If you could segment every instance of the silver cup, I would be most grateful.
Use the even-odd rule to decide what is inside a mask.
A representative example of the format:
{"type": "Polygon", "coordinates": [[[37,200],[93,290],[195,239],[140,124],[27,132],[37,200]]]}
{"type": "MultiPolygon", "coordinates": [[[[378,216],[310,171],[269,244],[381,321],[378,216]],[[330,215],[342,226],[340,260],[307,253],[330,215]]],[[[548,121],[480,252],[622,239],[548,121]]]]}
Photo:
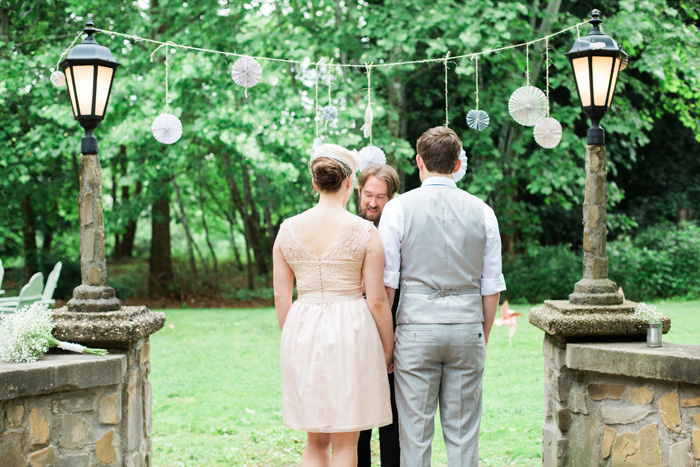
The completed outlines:
{"type": "Polygon", "coordinates": [[[647,323],[647,347],[662,347],[662,331],[663,331],[661,323],[647,323]]]}

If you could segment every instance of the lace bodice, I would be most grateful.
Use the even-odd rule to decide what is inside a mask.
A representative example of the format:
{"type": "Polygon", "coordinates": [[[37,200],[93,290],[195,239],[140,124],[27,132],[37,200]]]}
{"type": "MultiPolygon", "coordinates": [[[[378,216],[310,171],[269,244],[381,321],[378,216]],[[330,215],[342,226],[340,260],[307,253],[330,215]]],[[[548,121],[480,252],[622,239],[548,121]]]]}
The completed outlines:
{"type": "Polygon", "coordinates": [[[375,228],[372,223],[358,217],[351,222],[349,227],[343,230],[331,244],[323,255],[319,257],[313,254],[307,245],[303,243],[296,233],[294,224],[299,221],[297,216],[285,220],[280,229],[277,240],[283,256],[295,274],[298,292],[325,290],[351,290],[360,288],[362,281],[362,270],[370,233],[375,228]]]}

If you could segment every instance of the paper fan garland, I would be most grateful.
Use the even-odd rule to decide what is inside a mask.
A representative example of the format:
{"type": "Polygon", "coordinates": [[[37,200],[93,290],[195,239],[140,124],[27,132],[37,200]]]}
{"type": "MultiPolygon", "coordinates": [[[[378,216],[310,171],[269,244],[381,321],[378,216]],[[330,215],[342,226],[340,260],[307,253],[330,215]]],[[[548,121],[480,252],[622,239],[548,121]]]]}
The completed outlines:
{"type": "Polygon", "coordinates": [[[245,55],[237,60],[232,67],[231,76],[235,83],[245,88],[249,88],[254,86],[260,82],[262,75],[262,67],[256,60],[245,55]]]}
{"type": "Polygon", "coordinates": [[[509,102],[509,113],[516,122],[524,126],[533,126],[543,119],[547,112],[547,99],[544,93],[536,87],[532,86],[523,86],[515,91],[511,96],[509,102]]]}
{"type": "Polygon", "coordinates": [[[65,82],[65,74],[61,71],[54,71],[50,76],[50,80],[53,85],[57,87],[61,87],[64,86],[65,82]]]}
{"type": "Polygon", "coordinates": [[[469,127],[478,131],[482,131],[488,127],[490,120],[488,115],[485,111],[481,110],[471,110],[467,113],[466,120],[469,127]]]}
{"type": "Polygon", "coordinates": [[[360,161],[360,170],[364,170],[368,166],[371,164],[382,164],[386,163],[386,156],[382,149],[376,146],[371,145],[363,148],[358,153],[360,161]]]}
{"type": "Polygon", "coordinates": [[[464,176],[466,174],[468,165],[468,161],[465,150],[462,148],[460,152],[459,159],[461,162],[460,168],[453,174],[453,178],[456,183],[460,181],[464,176]]]}
{"type": "Polygon", "coordinates": [[[535,125],[533,132],[535,140],[542,147],[549,149],[556,147],[562,139],[562,128],[560,123],[555,118],[547,117],[535,125]]]}
{"type": "Polygon", "coordinates": [[[154,121],[152,125],[152,131],[156,140],[164,144],[173,144],[179,140],[183,132],[182,125],[179,119],[174,115],[167,113],[158,116],[154,121]]]}

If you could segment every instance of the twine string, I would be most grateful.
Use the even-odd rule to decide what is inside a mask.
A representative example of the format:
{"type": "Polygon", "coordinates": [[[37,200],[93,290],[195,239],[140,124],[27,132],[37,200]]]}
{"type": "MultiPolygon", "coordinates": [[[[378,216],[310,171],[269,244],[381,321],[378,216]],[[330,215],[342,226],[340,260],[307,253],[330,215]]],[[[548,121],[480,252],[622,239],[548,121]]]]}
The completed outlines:
{"type": "Polygon", "coordinates": [[[317,62],[315,66],[315,105],[314,107],[315,111],[316,133],[316,138],[319,138],[319,108],[318,101],[319,79],[319,62],[317,62]]]}
{"type": "Polygon", "coordinates": [[[479,74],[478,59],[478,55],[473,57],[475,61],[475,86],[476,90],[475,95],[476,93],[476,109],[478,112],[479,108],[479,74]]]}
{"type": "Polygon", "coordinates": [[[547,109],[546,116],[549,117],[550,109],[550,97],[549,74],[550,67],[549,56],[549,41],[548,38],[545,42],[545,52],[546,74],[546,89],[547,105],[547,109]]]}
{"type": "Polygon", "coordinates": [[[176,45],[170,41],[166,41],[168,42],[163,43],[152,52],[150,56],[150,62],[153,62],[155,53],[161,48],[165,46],[165,110],[165,114],[169,113],[169,55],[168,46],[176,45]]]}
{"type": "Polygon", "coordinates": [[[530,43],[527,43],[526,46],[526,86],[529,86],[530,84],[529,62],[529,47],[530,43]]]}
{"type": "MultiPolygon", "coordinates": [[[[203,48],[170,42],[170,46],[180,48],[187,50],[220,54],[226,56],[233,56],[238,57],[249,56],[256,60],[290,63],[309,66],[313,66],[319,63],[306,63],[302,61],[250,55],[203,48]]],[[[484,55],[510,49],[514,49],[533,44],[546,39],[551,38],[574,29],[578,30],[579,26],[589,23],[584,21],[543,37],[526,42],[486,50],[479,52],[453,56],[454,60],[469,57],[476,55],[484,55]]],[[[389,67],[414,64],[444,62],[445,57],[417,60],[379,63],[374,67],[389,67]]],[[[133,41],[140,41],[164,45],[164,42],[138,36],[100,29],[95,29],[96,32],[101,32],[113,36],[118,36],[127,38],[133,41]]],[[[364,66],[358,63],[340,63],[333,66],[339,67],[360,68],[364,66]]]]}
{"type": "MultiPolygon", "coordinates": [[[[332,105],[331,95],[332,79],[332,69],[333,71],[332,65],[333,59],[332,57],[328,65],[328,77],[327,81],[328,89],[328,106],[332,105]]],[[[324,124],[324,129],[328,127],[329,120],[326,120],[324,124]]]]}
{"type": "Polygon", "coordinates": [[[449,122],[448,99],[448,62],[450,55],[450,51],[448,51],[446,56],[444,60],[444,69],[445,75],[444,79],[445,85],[445,127],[449,127],[449,122]]]}
{"type": "MultiPolygon", "coordinates": [[[[371,78],[372,66],[373,62],[370,62],[368,65],[365,61],[365,65],[367,69],[367,75],[368,85],[367,89],[368,93],[368,107],[371,107],[371,78]]],[[[370,145],[372,145],[372,127],[370,124],[369,131],[369,135],[370,145]]]]}
{"type": "Polygon", "coordinates": [[[83,33],[83,31],[79,31],[76,35],[70,46],[63,51],[58,60],[56,66],[56,70],[59,70],[59,65],[64,56],[72,49],[74,45],[81,36],[83,33]]]}

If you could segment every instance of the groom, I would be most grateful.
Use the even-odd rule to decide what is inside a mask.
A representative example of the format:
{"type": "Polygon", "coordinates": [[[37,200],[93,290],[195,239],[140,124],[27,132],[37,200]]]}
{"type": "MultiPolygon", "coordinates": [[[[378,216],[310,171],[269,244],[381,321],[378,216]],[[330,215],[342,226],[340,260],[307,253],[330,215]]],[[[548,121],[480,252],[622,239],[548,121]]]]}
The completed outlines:
{"type": "Polygon", "coordinates": [[[385,285],[391,302],[398,287],[402,296],[398,306],[394,358],[401,451],[401,465],[405,467],[430,466],[431,446],[434,430],[434,418],[439,400],[441,421],[449,466],[478,466],[478,440],[482,406],[481,387],[488,337],[493,323],[501,291],[506,290],[501,268],[501,247],[497,221],[493,210],[478,198],[456,187],[453,176],[460,166],[459,155],[462,145],[456,134],[447,127],[436,127],[425,132],[417,142],[417,160],[422,186],[391,201],[385,206],[379,228],[385,252],[385,285]]]}

